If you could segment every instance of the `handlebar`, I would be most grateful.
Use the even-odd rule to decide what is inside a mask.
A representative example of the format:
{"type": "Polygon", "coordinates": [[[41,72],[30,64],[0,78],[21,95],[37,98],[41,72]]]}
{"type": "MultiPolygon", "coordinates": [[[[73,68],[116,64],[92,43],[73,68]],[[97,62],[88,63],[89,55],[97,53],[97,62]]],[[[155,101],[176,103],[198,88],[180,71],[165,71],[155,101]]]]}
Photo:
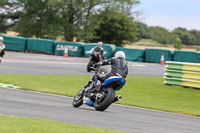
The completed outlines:
{"type": "Polygon", "coordinates": [[[95,67],[97,68],[93,67],[90,67],[92,70],[98,73],[101,73],[100,66],[95,67]]]}

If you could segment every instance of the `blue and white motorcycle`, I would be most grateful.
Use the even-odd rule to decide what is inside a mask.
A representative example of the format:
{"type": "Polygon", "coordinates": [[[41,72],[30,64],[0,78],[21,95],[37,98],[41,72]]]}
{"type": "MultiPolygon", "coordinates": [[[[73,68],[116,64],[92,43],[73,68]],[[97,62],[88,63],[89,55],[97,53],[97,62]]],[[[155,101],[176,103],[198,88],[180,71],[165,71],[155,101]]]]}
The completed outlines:
{"type": "Polygon", "coordinates": [[[74,98],[72,103],[74,107],[80,107],[83,103],[84,99],[87,98],[86,104],[93,107],[98,111],[103,111],[107,109],[111,104],[121,99],[121,96],[115,96],[115,91],[117,91],[119,90],[125,85],[126,81],[123,77],[119,76],[111,76],[111,77],[107,79],[102,83],[97,79],[96,75],[99,74],[103,74],[103,73],[100,68],[101,67],[97,67],[95,70],[95,72],[93,76],[91,81],[89,81],[87,87],[80,90],[74,98]]]}

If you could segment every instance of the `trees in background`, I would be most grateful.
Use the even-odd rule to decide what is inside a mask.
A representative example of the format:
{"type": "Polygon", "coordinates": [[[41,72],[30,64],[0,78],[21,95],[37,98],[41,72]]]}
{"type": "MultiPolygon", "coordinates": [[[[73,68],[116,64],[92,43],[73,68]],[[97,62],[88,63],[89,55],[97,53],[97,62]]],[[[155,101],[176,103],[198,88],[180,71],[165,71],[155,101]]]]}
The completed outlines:
{"type": "Polygon", "coordinates": [[[154,26],[150,26],[150,27],[143,23],[139,23],[138,21],[137,26],[137,30],[139,40],[140,39],[151,39],[158,42],[162,44],[172,44],[177,45],[177,42],[187,45],[200,45],[200,31],[196,30],[190,30],[190,31],[184,28],[179,27],[170,32],[166,29],[162,27],[154,26]],[[180,40],[180,41],[177,40],[181,39],[180,40]]]}
{"type": "Polygon", "coordinates": [[[108,42],[114,44],[118,45],[116,46],[120,46],[122,45],[124,40],[127,40],[132,42],[137,39],[136,26],[136,25],[137,24],[133,23],[133,19],[130,17],[121,12],[119,12],[115,10],[110,9],[106,9],[105,11],[100,14],[99,14],[95,17],[99,18],[96,20],[100,21],[99,27],[95,30],[95,38],[92,39],[93,42],[100,40],[104,42],[108,42]]]}
{"type": "MultiPolygon", "coordinates": [[[[0,18],[5,18],[0,20],[1,25],[0,32],[6,31],[9,27],[7,26],[10,21],[13,25],[12,27],[15,31],[19,32],[19,34],[25,37],[30,37],[35,36],[38,38],[45,38],[54,39],[58,36],[63,36],[65,40],[70,41],[75,37],[79,40],[90,41],[101,39],[107,43],[122,42],[123,40],[127,40],[131,41],[135,39],[135,27],[132,15],[133,6],[139,3],[139,0],[57,0],[59,1],[51,0],[39,0],[35,1],[31,0],[3,0],[0,4],[0,9],[2,9],[2,12],[0,12],[0,18]],[[116,33],[112,36],[110,35],[105,37],[106,34],[109,34],[110,30],[102,28],[106,25],[112,25],[116,33]],[[11,17],[17,14],[15,21],[11,17]],[[15,10],[6,10],[11,7],[15,10]],[[105,20],[105,17],[109,17],[109,20],[105,20]],[[99,35],[99,31],[104,32],[99,35]],[[126,32],[126,36],[122,34],[126,32]],[[114,15],[114,17],[111,21],[111,19],[114,15]],[[119,28],[116,27],[116,23],[119,28]]],[[[121,45],[121,43],[116,43],[121,45]]]]}
{"type": "Polygon", "coordinates": [[[179,37],[176,37],[174,43],[174,48],[175,48],[179,50],[181,50],[183,47],[182,43],[179,37]]]}
{"type": "Polygon", "coordinates": [[[4,32],[3,33],[7,31],[10,28],[14,26],[17,22],[19,18],[19,12],[17,11],[21,10],[20,8],[21,6],[17,1],[13,0],[14,1],[8,0],[1,0],[0,3],[0,32],[4,32]]]}
{"type": "Polygon", "coordinates": [[[0,0],[0,32],[5,32],[9,29],[10,30],[14,30],[22,36],[26,37],[30,37],[34,36],[38,38],[46,38],[55,40],[58,36],[62,36],[64,40],[72,41],[75,36],[78,41],[93,42],[102,41],[105,43],[111,43],[116,45],[121,46],[126,42],[133,42],[142,39],[151,39],[156,41],[162,44],[176,44],[179,38],[182,44],[191,45],[200,45],[200,31],[196,30],[188,30],[184,28],[179,27],[171,31],[159,26],[148,26],[145,24],[140,22],[136,22],[134,15],[138,15],[133,10],[135,6],[139,4],[139,0],[56,0],[39,0],[35,1],[31,0],[0,0]]]}

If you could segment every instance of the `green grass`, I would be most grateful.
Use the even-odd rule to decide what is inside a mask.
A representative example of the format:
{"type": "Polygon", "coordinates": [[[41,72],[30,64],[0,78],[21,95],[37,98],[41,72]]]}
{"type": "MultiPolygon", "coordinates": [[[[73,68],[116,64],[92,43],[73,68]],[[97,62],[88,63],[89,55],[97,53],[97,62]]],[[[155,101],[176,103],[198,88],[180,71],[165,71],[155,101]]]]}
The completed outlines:
{"type": "Polygon", "coordinates": [[[21,117],[2,115],[0,115],[0,133],[126,133],[124,132],[104,129],[77,125],[64,123],[56,121],[50,120],[41,119],[35,118],[21,117]]]}
{"type": "MultiPolygon", "coordinates": [[[[127,82],[123,89],[122,89],[116,93],[122,95],[123,99],[117,103],[121,104],[141,107],[154,109],[185,114],[200,116],[200,90],[190,89],[192,88],[186,88],[179,86],[167,86],[163,84],[163,77],[147,77],[131,76],[127,76],[127,82]]],[[[79,76],[73,75],[24,75],[4,74],[0,74],[0,83],[11,83],[15,85],[20,86],[25,89],[51,93],[68,96],[74,96],[87,82],[92,76],[80,75],[79,76]]]]}

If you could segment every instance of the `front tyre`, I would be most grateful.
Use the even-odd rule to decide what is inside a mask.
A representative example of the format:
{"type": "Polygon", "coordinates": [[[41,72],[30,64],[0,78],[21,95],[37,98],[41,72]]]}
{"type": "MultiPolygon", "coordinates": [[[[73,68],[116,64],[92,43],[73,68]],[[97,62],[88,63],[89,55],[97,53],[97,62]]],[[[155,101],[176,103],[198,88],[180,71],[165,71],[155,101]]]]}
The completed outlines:
{"type": "Polygon", "coordinates": [[[91,68],[90,68],[95,62],[91,59],[88,64],[87,67],[87,72],[90,72],[91,70],[91,68]]]}
{"type": "Polygon", "coordinates": [[[100,100],[96,100],[94,104],[95,109],[98,111],[104,111],[105,110],[112,104],[115,97],[115,93],[114,89],[108,87],[108,89],[107,87],[105,91],[105,95],[104,99],[100,100]]]}
{"type": "Polygon", "coordinates": [[[73,101],[73,103],[72,103],[74,107],[78,107],[82,105],[83,103],[84,91],[82,90],[84,89],[80,90],[74,98],[73,101]]]}

